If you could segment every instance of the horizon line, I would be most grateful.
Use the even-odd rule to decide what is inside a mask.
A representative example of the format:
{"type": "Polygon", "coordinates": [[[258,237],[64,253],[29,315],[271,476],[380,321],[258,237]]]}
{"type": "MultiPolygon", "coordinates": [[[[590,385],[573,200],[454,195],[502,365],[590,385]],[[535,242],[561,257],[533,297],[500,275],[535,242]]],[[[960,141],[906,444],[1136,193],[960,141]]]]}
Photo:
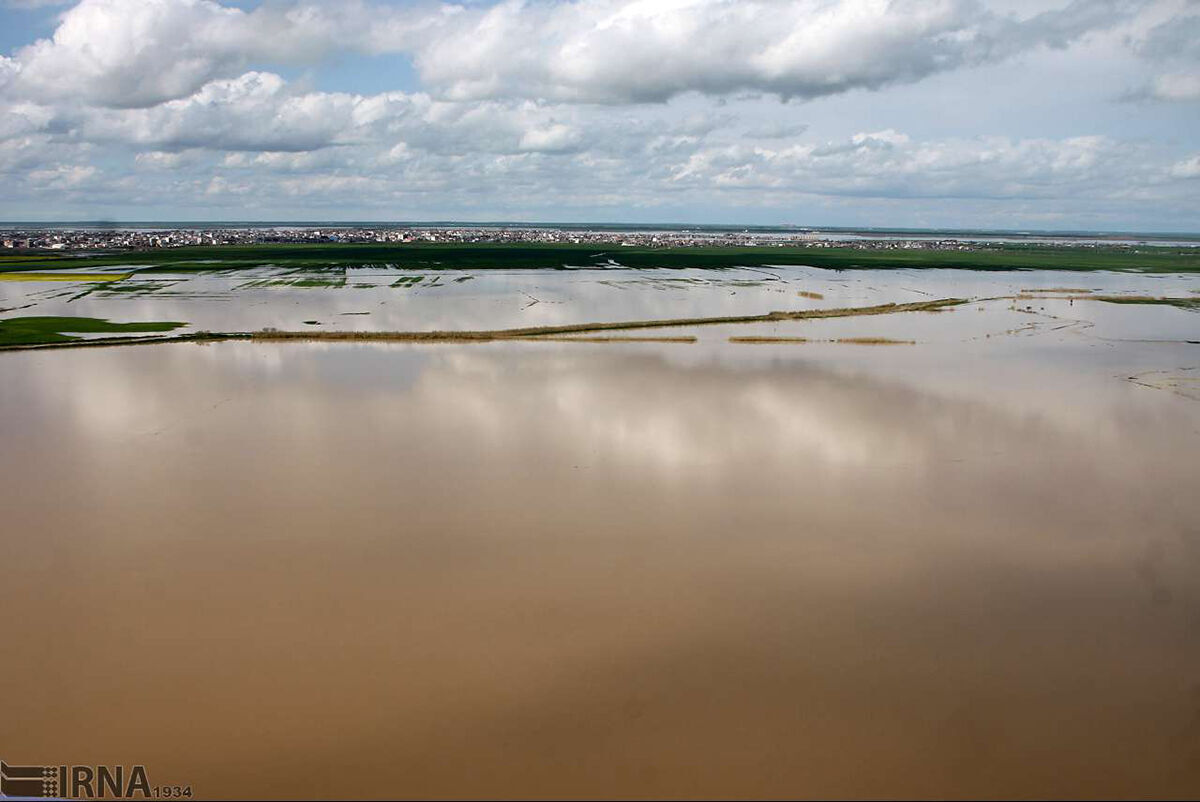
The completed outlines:
{"type": "Polygon", "coordinates": [[[809,225],[797,223],[702,223],[670,222],[656,223],[617,221],[562,222],[527,220],[464,220],[442,219],[418,220],[348,220],[314,219],[237,220],[219,219],[194,220],[150,219],[137,220],[80,219],[76,220],[0,220],[0,227],[70,226],[119,228],[137,226],[183,227],[196,225],[207,226],[227,225],[253,227],[291,226],[296,227],[329,226],[359,227],[382,226],[409,227],[449,226],[462,227],[494,227],[498,226],[574,228],[585,229],[590,227],[675,230],[699,228],[787,230],[830,232],[989,234],[1025,236],[1053,235],[1066,236],[1089,236],[1138,235],[1149,237],[1172,237],[1200,238],[1200,231],[1173,231],[1167,230],[1066,228],[1058,229],[1016,228],[879,226],[809,225]]]}

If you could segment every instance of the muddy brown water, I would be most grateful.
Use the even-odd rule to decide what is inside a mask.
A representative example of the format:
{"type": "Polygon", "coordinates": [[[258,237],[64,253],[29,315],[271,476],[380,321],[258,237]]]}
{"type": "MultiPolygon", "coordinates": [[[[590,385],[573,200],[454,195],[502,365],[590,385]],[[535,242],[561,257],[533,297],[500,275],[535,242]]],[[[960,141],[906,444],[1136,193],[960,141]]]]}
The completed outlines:
{"type": "Polygon", "coordinates": [[[878,349],[831,345],[489,343],[485,345],[225,344],[0,354],[0,543],[3,547],[0,754],[9,764],[144,764],[154,785],[190,784],[199,797],[635,797],[1192,796],[1200,794],[1200,405],[1176,391],[1194,377],[1196,346],[1009,340],[878,349]]]}

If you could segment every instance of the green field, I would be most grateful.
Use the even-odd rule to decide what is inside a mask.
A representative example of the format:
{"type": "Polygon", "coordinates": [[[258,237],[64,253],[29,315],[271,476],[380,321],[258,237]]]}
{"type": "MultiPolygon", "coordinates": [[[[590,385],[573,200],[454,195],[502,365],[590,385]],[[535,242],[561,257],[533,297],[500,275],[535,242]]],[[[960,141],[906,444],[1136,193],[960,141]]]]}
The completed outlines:
{"type": "Polygon", "coordinates": [[[15,317],[0,320],[0,347],[10,346],[51,344],[73,342],[81,339],[67,334],[100,333],[121,335],[162,333],[171,331],[187,324],[176,322],[118,323],[95,318],[73,317],[15,317]]]}
{"type": "Polygon", "coordinates": [[[960,250],[756,247],[718,248],[654,248],[551,244],[429,244],[407,245],[282,244],[247,247],[213,246],[75,256],[50,255],[11,263],[0,262],[0,272],[36,269],[136,266],[143,272],[166,272],[232,270],[272,265],[309,269],[382,266],[413,270],[554,269],[615,266],[638,268],[724,268],[775,265],[799,265],[835,269],[947,268],[975,270],[1117,270],[1165,273],[1200,272],[1200,248],[1059,247],[1012,245],[960,250]]]}
{"type": "Polygon", "coordinates": [[[16,271],[8,272],[0,268],[0,281],[51,282],[120,282],[132,275],[132,273],[89,273],[71,272],[67,273],[57,272],[32,272],[16,271]]]}

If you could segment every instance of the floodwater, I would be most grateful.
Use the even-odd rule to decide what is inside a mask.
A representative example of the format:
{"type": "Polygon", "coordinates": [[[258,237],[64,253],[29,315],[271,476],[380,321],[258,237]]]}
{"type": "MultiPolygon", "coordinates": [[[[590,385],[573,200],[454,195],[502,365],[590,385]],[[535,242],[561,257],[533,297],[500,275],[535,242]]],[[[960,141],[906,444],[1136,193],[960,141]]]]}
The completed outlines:
{"type": "MultiPolygon", "coordinates": [[[[802,267],[774,267],[719,270],[686,269],[458,270],[419,271],[380,267],[324,271],[270,268],[184,273],[138,273],[120,282],[0,281],[0,316],[92,316],[121,322],[176,321],[188,324],[174,333],[256,331],[265,327],[311,331],[382,330],[398,331],[496,329],[612,321],[764,314],[772,311],[918,302],[950,297],[991,298],[1021,294],[1025,290],[1072,288],[1103,294],[1193,297],[1200,288],[1200,275],[1053,271],[995,272],[940,270],[833,271],[802,267]]],[[[1000,316],[975,322],[981,333],[1029,324],[1023,316],[1000,316]]],[[[1080,305],[1053,299],[1036,304],[1073,317],[1080,305]]],[[[1109,320],[1121,312],[1104,305],[1086,310],[1089,320],[1109,320]]],[[[1194,334],[1196,316],[1176,311],[1185,331],[1194,334]]],[[[989,303],[989,309],[1005,310],[1011,303],[989,303]]],[[[746,329],[739,334],[760,334],[764,331],[746,329]]],[[[119,274],[122,267],[105,268],[119,274]]]]}
{"type": "MultiPolygon", "coordinates": [[[[479,344],[229,343],[0,353],[0,545],[3,551],[0,753],[9,764],[146,765],[152,785],[190,785],[199,797],[1194,797],[1200,794],[1200,351],[1200,315],[1182,309],[1053,299],[979,302],[939,314],[695,328],[696,344],[520,342],[479,344]],[[814,337],[891,336],[917,345],[737,344],[727,337],[751,332],[814,337]]],[[[954,288],[948,277],[874,274],[838,277],[867,299],[998,295],[992,285],[1034,287],[1041,274],[974,274],[979,287],[954,288]]],[[[1170,295],[1197,287],[1181,278],[1085,275],[1064,285],[1144,292],[1143,282],[1174,282],[1170,295]]],[[[589,284],[647,307],[676,291],[589,284]]],[[[613,319],[558,288],[577,320],[613,319]]]]}

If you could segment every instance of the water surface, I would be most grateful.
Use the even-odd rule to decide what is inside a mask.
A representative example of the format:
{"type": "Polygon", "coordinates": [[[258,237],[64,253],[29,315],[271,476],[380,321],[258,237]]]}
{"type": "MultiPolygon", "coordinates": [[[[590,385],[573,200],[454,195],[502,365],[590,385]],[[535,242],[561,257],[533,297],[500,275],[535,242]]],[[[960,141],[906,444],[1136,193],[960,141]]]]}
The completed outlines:
{"type": "MultiPolygon", "coordinates": [[[[8,762],[146,764],[154,783],[190,783],[201,797],[1197,796],[1200,780],[1200,347],[1182,341],[1200,316],[1172,308],[1070,304],[1023,313],[1007,302],[935,315],[791,324],[790,334],[912,336],[917,346],[739,345],[725,339],[746,329],[704,329],[697,344],[520,342],[461,345],[223,343],[0,354],[0,474],[4,487],[0,624],[14,656],[0,662],[0,751],[8,762]]],[[[945,289],[930,282],[912,288],[941,297],[945,289]]]]}

